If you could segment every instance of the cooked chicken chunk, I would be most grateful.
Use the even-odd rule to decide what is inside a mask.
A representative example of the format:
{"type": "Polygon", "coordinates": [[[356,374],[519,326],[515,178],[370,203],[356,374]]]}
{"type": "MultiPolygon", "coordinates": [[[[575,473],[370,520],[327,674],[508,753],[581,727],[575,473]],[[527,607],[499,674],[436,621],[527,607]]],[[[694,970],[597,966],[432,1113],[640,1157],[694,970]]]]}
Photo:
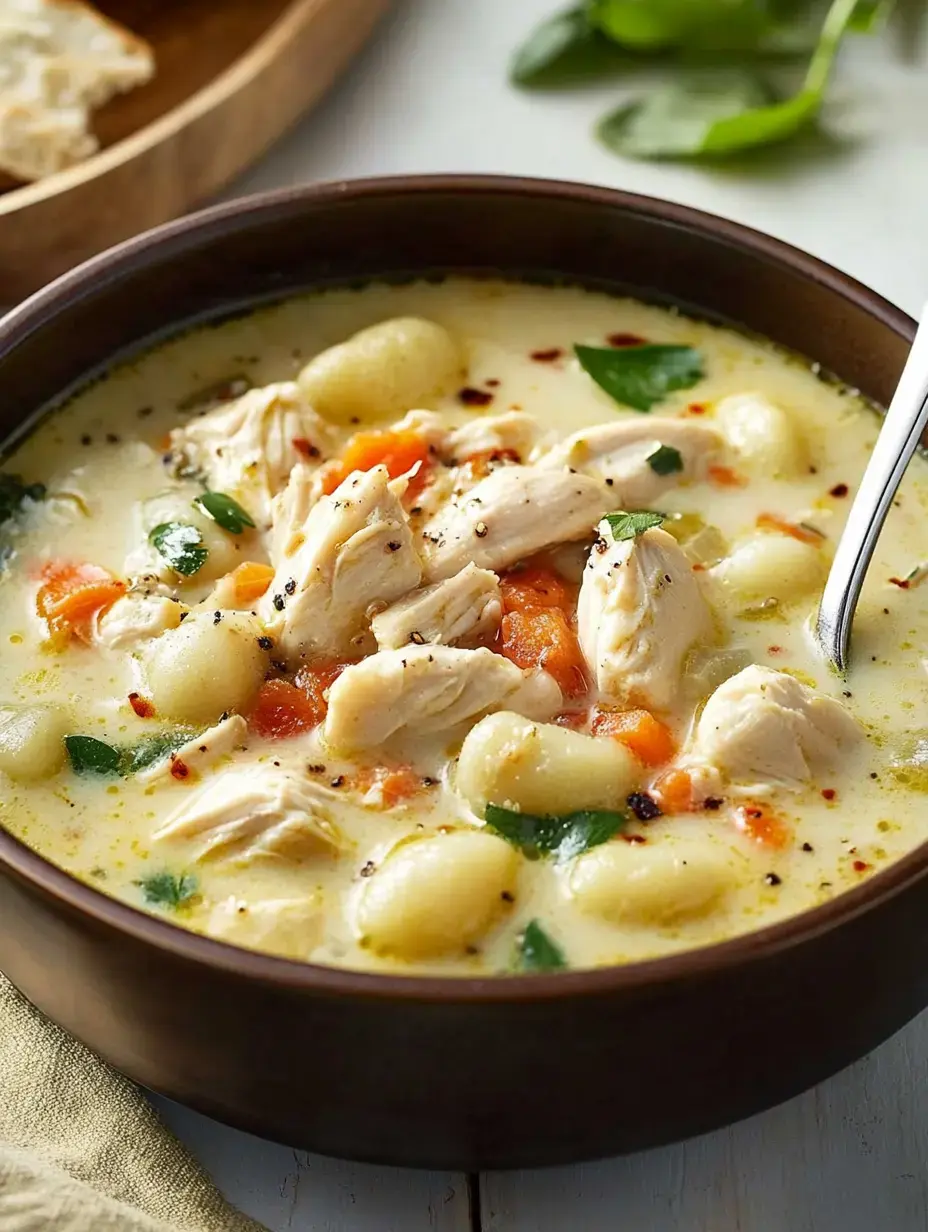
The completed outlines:
{"type": "Polygon", "coordinates": [[[231,715],[200,734],[192,738],[169,756],[141,771],[135,776],[137,781],[147,783],[171,780],[193,782],[202,772],[233,752],[241,749],[247,744],[248,726],[246,721],[241,715],[231,715]]]}
{"type": "Polygon", "coordinates": [[[449,433],[442,452],[451,458],[462,460],[477,453],[507,452],[516,454],[518,461],[526,461],[540,434],[539,423],[531,416],[522,412],[509,412],[504,414],[473,419],[449,433]]]}
{"type": "Polygon", "coordinates": [[[785,673],[753,664],[726,681],[713,692],[700,716],[684,761],[695,770],[753,790],[778,786],[796,790],[818,774],[831,768],[863,738],[859,726],[839,702],[818,692],[785,673]]]}
{"type": "Polygon", "coordinates": [[[208,936],[218,937],[249,949],[272,952],[292,958],[307,960],[323,939],[325,924],[322,895],[315,894],[301,898],[249,899],[229,896],[213,908],[203,929],[208,936]]]}
{"type": "Polygon", "coordinates": [[[296,552],[305,541],[304,527],[310,512],[324,494],[322,475],[316,467],[300,463],[293,468],[285,487],[271,502],[272,531],[270,539],[269,552],[272,562],[277,566],[296,552]]]}
{"type": "Polygon", "coordinates": [[[566,467],[613,482],[614,503],[629,508],[639,508],[652,504],[668,487],[705,478],[708,467],[721,451],[724,440],[714,428],[690,420],[643,416],[582,429],[557,445],[539,460],[539,465],[548,468],[566,467]],[[679,469],[656,470],[648,460],[663,445],[679,453],[679,469]]]}
{"type": "Polygon", "coordinates": [[[599,525],[600,538],[594,546],[585,571],[578,601],[578,628],[581,647],[604,699],[618,704],[637,705],[660,711],[670,710],[679,692],[685,659],[691,648],[714,638],[714,622],[690,564],[675,540],[661,529],[651,529],[633,539],[615,542],[608,521],[599,525]]]}
{"type": "Polygon", "coordinates": [[[351,655],[365,648],[369,635],[368,611],[374,604],[388,604],[420,584],[421,565],[400,500],[406,480],[390,481],[386,467],[378,466],[367,472],[353,472],[331,495],[321,498],[311,509],[298,535],[303,542],[279,559],[275,576],[258,609],[282,657],[293,663],[306,658],[351,655]]]}
{"type": "Polygon", "coordinates": [[[548,719],[561,707],[561,692],[554,680],[543,671],[526,672],[487,649],[472,650],[414,645],[402,650],[385,650],[347,668],[331,686],[323,738],[332,751],[349,753],[376,747],[407,727],[434,734],[495,710],[508,709],[529,718],[548,719]]]}
{"type": "Polygon", "coordinates": [[[131,650],[139,644],[178,626],[185,609],[178,601],[159,594],[147,594],[143,592],[129,592],[118,600],[99,617],[95,630],[95,639],[98,644],[112,650],[131,650]]]}
{"type": "Polygon", "coordinates": [[[171,814],[153,836],[156,841],[199,840],[195,858],[228,857],[245,864],[264,858],[293,861],[338,850],[343,842],[333,819],[338,804],[336,794],[288,769],[260,762],[221,772],[171,814]]]}
{"type": "Polygon", "coordinates": [[[493,472],[460,497],[455,498],[428,521],[421,532],[426,560],[426,577],[430,582],[448,578],[469,563],[497,571],[552,545],[583,537],[590,532],[602,515],[617,504],[609,489],[595,479],[565,471],[548,471],[526,466],[504,466],[493,472]]]}
{"type": "Polygon", "coordinates": [[[502,611],[499,581],[494,573],[470,564],[454,576],[412,593],[386,609],[372,620],[372,629],[380,650],[397,649],[410,644],[455,644],[467,638],[472,640],[494,633],[499,626],[502,611]]]}
{"type": "Polygon", "coordinates": [[[171,432],[171,452],[183,465],[205,476],[211,489],[229,494],[240,500],[258,523],[269,520],[272,497],[283,488],[294,465],[310,456],[320,457],[331,451],[332,443],[331,428],[315,413],[295,382],[283,382],[251,390],[236,400],[214,410],[171,432]]]}

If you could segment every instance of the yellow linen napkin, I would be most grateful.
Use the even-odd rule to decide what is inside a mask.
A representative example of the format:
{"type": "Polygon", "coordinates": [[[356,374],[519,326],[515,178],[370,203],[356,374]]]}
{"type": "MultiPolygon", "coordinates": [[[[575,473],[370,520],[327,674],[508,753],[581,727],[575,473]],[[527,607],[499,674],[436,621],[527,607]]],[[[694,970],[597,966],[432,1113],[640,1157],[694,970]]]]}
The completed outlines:
{"type": "Polygon", "coordinates": [[[39,1013],[0,974],[0,1232],[262,1232],[261,1226],[231,1208],[186,1150],[163,1125],[138,1088],[39,1013]]]}

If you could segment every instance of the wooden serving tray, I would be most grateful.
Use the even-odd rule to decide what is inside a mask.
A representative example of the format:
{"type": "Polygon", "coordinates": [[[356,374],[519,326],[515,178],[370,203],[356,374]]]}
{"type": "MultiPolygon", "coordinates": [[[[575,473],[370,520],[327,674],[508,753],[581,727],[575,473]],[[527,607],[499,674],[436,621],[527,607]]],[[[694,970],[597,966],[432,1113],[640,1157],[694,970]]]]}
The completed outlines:
{"type": "Polygon", "coordinates": [[[124,238],[180,215],[211,195],[257,158],[328,89],[371,32],[390,0],[102,0],[97,7],[152,43],[157,71],[152,82],[111,102],[94,114],[94,127],[103,148],[81,164],[35,183],[19,186],[0,177],[0,303],[12,303],[85,258],[124,238]]]}

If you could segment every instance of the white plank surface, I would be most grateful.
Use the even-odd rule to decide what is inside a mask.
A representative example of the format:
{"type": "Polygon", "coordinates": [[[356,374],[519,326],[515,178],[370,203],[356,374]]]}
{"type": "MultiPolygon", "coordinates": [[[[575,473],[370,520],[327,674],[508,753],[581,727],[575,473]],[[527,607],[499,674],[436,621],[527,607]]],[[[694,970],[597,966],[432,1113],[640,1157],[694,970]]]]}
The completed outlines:
{"type": "MultiPolygon", "coordinates": [[[[622,96],[617,85],[549,96],[517,93],[505,84],[505,64],[511,49],[535,20],[556,8],[560,0],[399,0],[395,14],[328,102],[227,195],[314,180],[406,172],[491,171],[590,181],[673,199],[743,221],[802,246],[859,277],[914,313],[928,296],[928,68],[901,64],[888,44],[853,47],[845,58],[837,97],[847,140],[803,158],[780,153],[756,160],[749,168],[709,169],[623,162],[598,147],[589,132],[593,119],[622,96]]],[[[630,1158],[553,1171],[497,1174],[483,1178],[483,1223],[492,1232],[882,1232],[928,1231],[928,1018],[924,1017],[867,1059],[814,1092],[742,1125],[683,1145],[630,1158]]],[[[233,1200],[277,1231],[288,1228],[319,1232],[466,1232],[470,1228],[463,1177],[395,1171],[327,1161],[263,1143],[171,1105],[164,1113],[233,1200]]]]}

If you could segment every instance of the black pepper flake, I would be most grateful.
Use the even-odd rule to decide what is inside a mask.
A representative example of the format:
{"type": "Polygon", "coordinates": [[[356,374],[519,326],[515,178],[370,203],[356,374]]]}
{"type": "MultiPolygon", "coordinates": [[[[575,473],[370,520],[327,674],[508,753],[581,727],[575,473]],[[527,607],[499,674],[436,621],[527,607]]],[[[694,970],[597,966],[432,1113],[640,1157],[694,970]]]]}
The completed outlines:
{"type": "Polygon", "coordinates": [[[295,579],[290,578],[284,585],[284,589],[287,595],[293,595],[295,591],[296,587],[295,579]]]}
{"type": "Polygon", "coordinates": [[[187,617],[190,613],[185,611],[185,612],[180,613],[179,622],[183,622],[187,617]]]}
{"type": "Polygon", "coordinates": [[[273,597],[273,606],[278,611],[283,611],[285,606],[285,600],[282,594],[275,594],[273,597]]]}
{"type": "Polygon", "coordinates": [[[438,781],[430,776],[424,776],[421,781],[423,786],[427,788],[435,786],[438,781]]]}
{"type": "Polygon", "coordinates": [[[223,711],[220,717],[220,722],[226,721],[230,716],[229,711],[223,711]]]}
{"type": "Polygon", "coordinates": [[[801,850],[804,852],[810,853],[814,850],[812,845],[807,841],[802,843],[801,850]]]}
{"type": "Polygon", "coordinates": [[[324,774],[326,770],[325,764],[312,763],[307,765],[307,772],[313,774],[324,774]]]}
{"type": "Polygon", "coordinates": [[[360,876],[364,878],[370,877],[376,870],[376,866],[373,861],[369,860],[364,864],[360,870],[360,876]]]}
{"type": "Polygon", "coordinates": [[[464,405],[469,406],[488,406],[493,400],[493,394],[487,391],[478,389],[471,387],[464,387],[459,391],[457,396],[459,401],[464,405]]]}
{"type": "Polygon", "coordinates": [[[845,483],[839,483],[830,489],[830,496],[837,498],[842,498],[847,496],[849,491],[848,485],[845,483]]]}
{"type": "Polygon", "coordinates": [[[81,445],[86,446],[90,446],[92,443],[92,437],[88,434],[83,434],[80,439],[81,445]]]}
{"type": "Polygon", "coordinates": [[[114,444],[118,444],[120,441],[120,437],[116,434],[109,431],[106,435],[106,439],[107,443],[114,444]]]}
{"type": "Polygon", "coordinates": [[[259,647],[265,650],[270,650],[273,646],[273,640],[269,636],[264,635],[257,637],[257,643],[259,647]]]}
{"type": "Polygon", "coordinates": [[[502,900],[508,903],[513,903],[515,900],[514,895],[510,892],[506,890],[502,891],[500,896],[502,900]]]}
{"type": "Polygon", "coordinates": [[[216,610],[213,614],[213,621],[214,625],[220,623],[222,619],[222,614],[221,610],[216,610]]]}
{"type": "Polygon", "coordinates": [[[703,808],[710,811],[717,811],[724,805],[724,798],[712,797],[707,797],[703,802],[703,808]]]}
{"type": "Polygon", "coordinates": [[[401,541],[390,541],[387,543],[387,547],[390,552],[395,552],[400,550],[402,546],[401,541]]]}
{"type": "Polygon", "coordinates": [[[345,776],[341,774],[330,780],[330,786],[333,788],[339,788],[343,786],[345,782],[345,776]]]}
{"type": "Polygon", "coordinates": [[[153,413],[153,406],[143,406],[136,411],[138,418],[145,418],[149,416],[153,413]]]}
{"type": "Polygon", "coordinates": [[[648,793],[634,792],[627,797],[626,803],[637,819],[643,822],[647,822],[662,816],[662,811],[656,801],[648,793]]]}
{"type": "Polygon", "coordinates": [[[487,536],[488,532],[488,528],[485,522],[481,521],[476,524],[475,529],[475,535],[479,538],[483,538],[487,536]]]}
{"type": "Polygon", "coordinates": [[[415,516],[421,515],[423,509],[419,506],[413,506],[409,511],[410,515],[415,516]]]}
{"type": "Polygon", "coordinates": [[[614,484],[614,479],[610,477],[606,477],[605,482],[606,486],[612,487],[614,484]]]}
{"type": "Polygon", "coordinates": [[[778,886],[782,884],[782,879],[776,872],[771,872],[766,874],[764,880],[768,886],[778,886]]]}
{"type": "Polygon", "coordinates": [[[426,643],[426,639],[422,633],[418,631],[412,631],[409,636],[409,641],[416,645],[423,645],[426,643]]]}
{"type": "Polygon", "coordinates": [[[477,946],[471,945],[466,945],[464,953],[469,956],[477,956],[480,952],[477,946]]]}

